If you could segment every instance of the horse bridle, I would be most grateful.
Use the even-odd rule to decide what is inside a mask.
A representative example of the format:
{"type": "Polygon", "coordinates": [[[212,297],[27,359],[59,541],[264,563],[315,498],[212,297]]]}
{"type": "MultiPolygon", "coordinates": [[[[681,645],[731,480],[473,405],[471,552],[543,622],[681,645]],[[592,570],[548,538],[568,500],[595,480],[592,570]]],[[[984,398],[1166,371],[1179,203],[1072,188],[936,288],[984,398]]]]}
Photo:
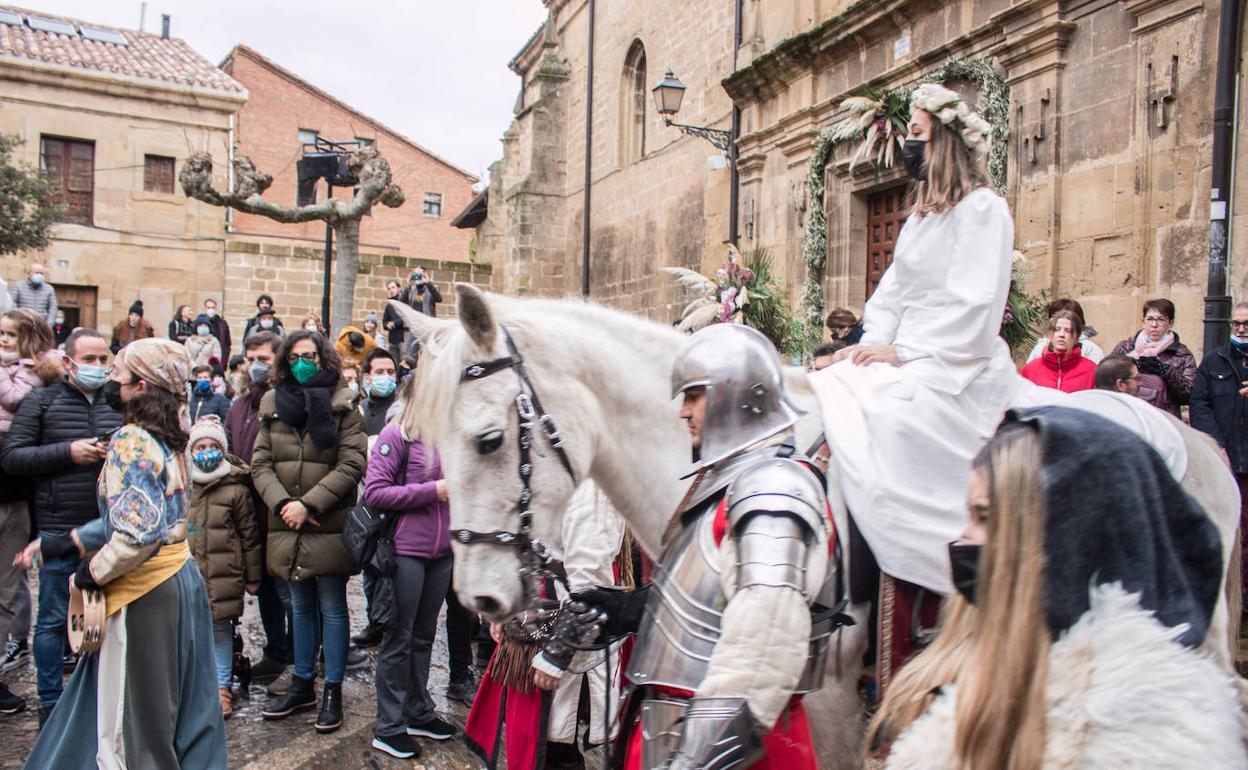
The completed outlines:
{"type": "Polygon", "coordinates": [[[520,392],[515,399],[518,420],[519,476],[522,488],[517,503],[519,526],[517,531],[480,532],[466,529],[452,529],[452,537],[461,544],[489,543],[517,548],[527,591],[532,591],[539,580],[551,577],[566,582],[566,574],[562,563],[555,558],[547,545],[532,537],[531,488],[532,465],[530,452],[535,449],[541,455],[541,449],[534,447],[533,435],[535,425],[554,451],[575,486],[576,478],[554,418],[545,411],[523,365],[523,359],[506,328],[499,326],[508,351],[507,356],[484,362],[470,364],[461,371],[460,381],[475,381],[507,369],[514,369],[520,381],[520,392]]]}

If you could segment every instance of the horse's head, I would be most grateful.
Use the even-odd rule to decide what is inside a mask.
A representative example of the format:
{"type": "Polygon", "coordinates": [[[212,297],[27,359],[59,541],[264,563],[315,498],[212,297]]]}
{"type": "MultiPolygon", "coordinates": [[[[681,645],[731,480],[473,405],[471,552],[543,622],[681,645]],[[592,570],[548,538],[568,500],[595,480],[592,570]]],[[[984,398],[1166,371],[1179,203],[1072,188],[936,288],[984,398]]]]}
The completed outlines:
{"type": "MultiPolygon", "coordinates": [[[[567,457],[578,481],[583,478],[590,461],[589,450],[574,422],[580,417],[572,392],[576,386],[563,372],[545,371],[536,354],[551,345],[518,319],[501,319],[498,313],[513,302],[487,296],[470,285],[457,284],[457,321],[430,318],[399,302],[390,302],[422,345],[415,383],[402,417],[405,432],[437,447],[447,480],[453,529],[480,533],[520,533],[522,484],[521,411],[531,396],[518,368],[503,361],[511,355],[506,334],[513,340],[532,387],[566,439],[567,457]]],[[[533,599],[531,587],[522,576],[522,548],[485,538],[465,543],[453,538],[456,590],[463,605],[498,622],[517,613],[533,599]]],[[[561,553],[561,521],[576,484],[538,423],[531,421],[530,480],[531,537],[561,553]]]]}

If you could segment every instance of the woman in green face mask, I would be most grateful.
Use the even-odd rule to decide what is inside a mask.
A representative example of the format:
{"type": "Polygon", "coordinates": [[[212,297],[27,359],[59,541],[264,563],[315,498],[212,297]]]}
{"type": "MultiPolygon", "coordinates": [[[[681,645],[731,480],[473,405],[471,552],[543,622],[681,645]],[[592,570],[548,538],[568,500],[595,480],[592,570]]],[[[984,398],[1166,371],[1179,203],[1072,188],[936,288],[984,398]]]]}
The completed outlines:
{"type": "Polygon", "coordinates": [[[317,623],[321,624],[325,662],[325,684],[315,730],[332,733],[342,722],[342,688],[349,633],[346,600],[346,580],[355,567],[340,538],[346,518],[356,503],[356,491],[365,471],[367,435],[361,414],[353,408],[355,396],[342,379],[340,360],[325,336],[299,329],[284,340],[269,378],[273,388],[261,398],[259,410],[261,425],[252,460],[252,480],[268,511],[267,566],[271,574],[289,582],[292,604],[295,667],[294,680],[285,695],[267,704],[262,714],[265,719],[281,719],[318,704],[314,687],[317,623]]]}

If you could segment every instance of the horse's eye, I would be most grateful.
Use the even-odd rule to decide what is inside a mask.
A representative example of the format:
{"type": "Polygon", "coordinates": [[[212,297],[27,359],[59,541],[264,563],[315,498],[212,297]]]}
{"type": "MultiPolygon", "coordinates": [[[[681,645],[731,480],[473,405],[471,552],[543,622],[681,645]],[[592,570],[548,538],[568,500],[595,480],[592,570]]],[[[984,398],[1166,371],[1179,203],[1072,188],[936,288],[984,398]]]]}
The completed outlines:
{"type": "Polygon", "coordinates": [[[494,452],[501,447],[504,436],[503,430],[492,430],[478,435],[476,440],[478,453],[482,455],[486,455],[494,452]]]}

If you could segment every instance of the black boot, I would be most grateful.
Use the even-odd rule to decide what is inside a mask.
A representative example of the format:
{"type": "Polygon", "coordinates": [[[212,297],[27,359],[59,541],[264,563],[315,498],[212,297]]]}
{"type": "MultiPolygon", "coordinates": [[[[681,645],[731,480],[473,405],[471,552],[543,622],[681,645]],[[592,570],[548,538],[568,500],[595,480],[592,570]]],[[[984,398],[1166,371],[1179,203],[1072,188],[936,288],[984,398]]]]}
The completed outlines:
{"type": "Polygon", "coordinates": [[[342,725],[342,683],[326,683],[323,687],[321,708],[315,724],[315,729],[321,733],[330,733],[335,731],[342,725]]]}
{"type": "Polygon", "coordinates": [[[268,702],[262,712],[262,717],[267,720],[283,719],[298,711],[316,707],[317,700],[314,688],[314,679],[294,676],[291,681],[291,685],[285,694],[268,702]]]}

